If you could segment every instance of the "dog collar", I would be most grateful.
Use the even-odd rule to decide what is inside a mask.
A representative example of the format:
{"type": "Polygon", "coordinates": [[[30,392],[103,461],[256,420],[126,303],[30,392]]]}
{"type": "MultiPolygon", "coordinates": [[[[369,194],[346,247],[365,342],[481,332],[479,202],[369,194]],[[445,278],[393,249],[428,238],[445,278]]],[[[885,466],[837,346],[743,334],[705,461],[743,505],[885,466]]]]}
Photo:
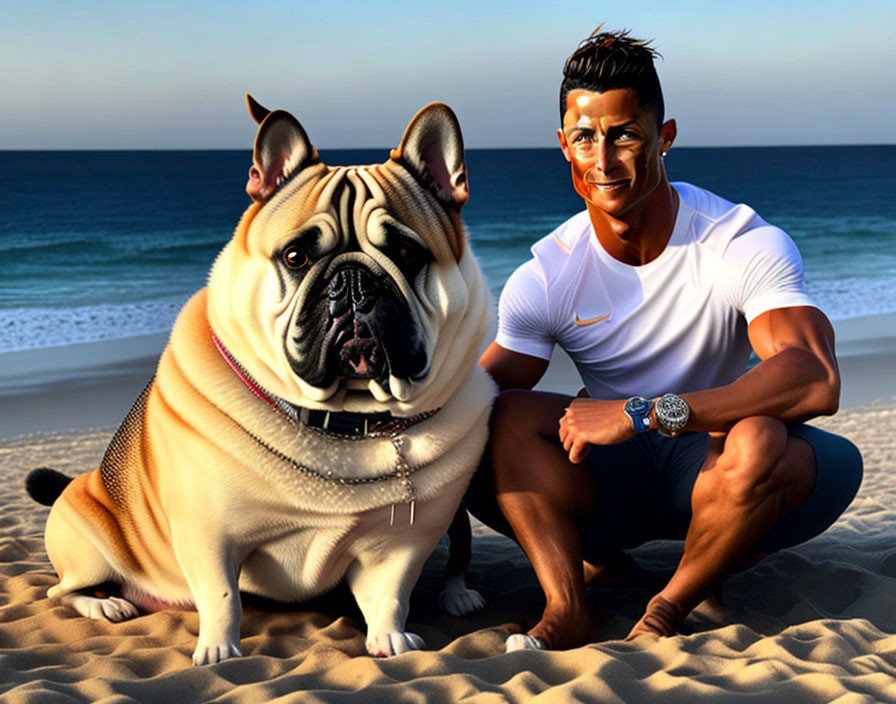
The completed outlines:
{"type": "Polygon", "coordinates": [[[343,439],[361,439],[379,437],[392,437],[418,423],[434,416],[440,409],[435,409],[407,417],[397,417],[388,412],[367,414],[350,412],[337,412],[296,406],[269,393],[255,381],[226,348],[216,334],[212,333],[212,339],[216,348],[231,369],[243,383],[255,395],[276,410],[282,413],[296,423],[301,423],[312,430],[343,439]]]}

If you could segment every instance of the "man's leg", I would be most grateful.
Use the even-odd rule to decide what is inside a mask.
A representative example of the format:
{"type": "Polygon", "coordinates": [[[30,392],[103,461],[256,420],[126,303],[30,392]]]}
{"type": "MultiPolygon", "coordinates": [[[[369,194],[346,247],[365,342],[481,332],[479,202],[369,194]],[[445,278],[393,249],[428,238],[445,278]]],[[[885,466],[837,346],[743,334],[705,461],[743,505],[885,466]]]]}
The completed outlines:
{"type": "Polygon", "coordinates": [[[506,391],[499,396],[493,412],[490,451],[494,486],[497,502],[534,569],[546,598],[546,607],[541,621],[528,632],[550,648],[569,648],[588,642],[592,636],[590,617],[586,606],[581,545],[577,521],[591,510],[595,501],[595,488],[585,466],[572,464],[557,440],[558,422],[571,400],[565,396],[524,391],[506,391]]]}
{"type": "Polygon", "coordinates": [[[863,471],[863,460],[859,450],[850,440],[809,425],[788,426],[789,435],[805,440],[812,448],[816,459],[816,482],[808,498],[786,516],[759,543],[756,550],[766,554],[797,545],[823,533],[837,520],[853,501],[862,483],[863,471]]]}
{"type": "Polygon", "coordinates": [[[814,452],[806,440],[788,435],[786,427],[779,421],[766,417],[751,417],[736,423],[726,436],[713,438],[693,488],[691,499],[692,518],[686,536],[683,555],[676,571],[667,586],[651,600],[644,615],[627,637],[632,638],[642,634],[672,635],[689,611],[708,595],[713,586],[734,569],[781,519],[805,500],[815,485],[816,465],[814,452]]]}

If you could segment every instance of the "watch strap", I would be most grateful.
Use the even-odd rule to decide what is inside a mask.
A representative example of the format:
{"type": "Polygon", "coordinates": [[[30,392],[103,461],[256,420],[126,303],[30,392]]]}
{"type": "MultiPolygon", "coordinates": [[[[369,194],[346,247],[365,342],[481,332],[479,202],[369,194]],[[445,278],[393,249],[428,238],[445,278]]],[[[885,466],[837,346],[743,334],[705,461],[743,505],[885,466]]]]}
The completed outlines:
{"type": "Polygon", "coordinates": [[[632,422],[633,431],[637,434],[648,431],[651,425],[650,412],[654,405],[652,400],[636,396],[628,399],[624,405],[623,410],[632,422]]]}

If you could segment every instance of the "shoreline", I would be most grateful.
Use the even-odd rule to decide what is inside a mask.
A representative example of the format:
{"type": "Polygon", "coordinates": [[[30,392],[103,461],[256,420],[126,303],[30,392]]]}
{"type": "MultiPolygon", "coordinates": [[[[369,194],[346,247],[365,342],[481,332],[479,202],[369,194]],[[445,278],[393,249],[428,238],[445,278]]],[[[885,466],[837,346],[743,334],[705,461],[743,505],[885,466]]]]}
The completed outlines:
{"type": "MultiPolygon", "coordinates": [[[[154,373],[158,358],[167,341],[168,333],[156,333],[96,342],[78,343],[66,346],[0,353],[0,438],[36,432],[55,432],[118,425],[154,373]]],[[[841,410],[896,396],[896,313],[886,313],[834,321],[837,354],[842,376],[841,410]]],[[[544,377],[535,388],[574,395],[582,385],[571,360],[558,348],[544,377]]],[[[493,319],[487,339],[493,339],[495,324],[493,319]]]]}
{"type": "Polygon", "coordinates": [[[106,426],[117,426],[123,419],[142,390],[154,375],[159,356],[167,341],[168,332],[58,347],[0,353],[0,438],[35,432],[58,432],[106,426]]]}

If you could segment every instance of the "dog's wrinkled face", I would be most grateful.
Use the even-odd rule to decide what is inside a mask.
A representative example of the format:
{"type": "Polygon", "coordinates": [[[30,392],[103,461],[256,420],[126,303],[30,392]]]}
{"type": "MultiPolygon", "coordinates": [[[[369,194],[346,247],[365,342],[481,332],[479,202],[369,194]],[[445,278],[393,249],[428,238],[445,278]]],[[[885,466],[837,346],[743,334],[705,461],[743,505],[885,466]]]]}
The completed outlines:
{"type": "MultiPolygon", "coordinates": [[[[363,256],[336,256],[341,261],[316,268],[314,281],[309,287],[305,304],[294,309],[285,341],[285,351],[296,374],[310,384],[320,387],[329,387],[338,376],[347,379],[373,379],[385,387],[391,374],[402,380],[418,378],[425,369],[428,361],[422,331],[392,277],[373,261],[363,256]]],[[[403,275],[411,281],[432,256],[424,247],[395,231],[391,235],[386,252],[400,268],[403,275]]],[[[301,245],[292,243],[283,252],[282,259],[287,269],[296,270],[298,261],[307,262],[308,258],[301,245]]]]}
{"type": "Polygon", "coordinates": [[[298,405],[365,412],[385,408],[399,415],[432,409],[454,387],[454,375],[476,354],[488,310],[488,295],[479,268],[468,252],[459,212],[468,195],[461,134],[453,113],[444,105],[434,104],[417,113],[387,163],[369,166],[329,167],[321,162],[300,124],[285,111],[269,112],[250,99],[250,111],[260,124],[247,190],[256,202],[244,215],[233,239],[217,260],[210,279],[209,314],[213,329],[240,363],[269,391],[298,405]]]}

